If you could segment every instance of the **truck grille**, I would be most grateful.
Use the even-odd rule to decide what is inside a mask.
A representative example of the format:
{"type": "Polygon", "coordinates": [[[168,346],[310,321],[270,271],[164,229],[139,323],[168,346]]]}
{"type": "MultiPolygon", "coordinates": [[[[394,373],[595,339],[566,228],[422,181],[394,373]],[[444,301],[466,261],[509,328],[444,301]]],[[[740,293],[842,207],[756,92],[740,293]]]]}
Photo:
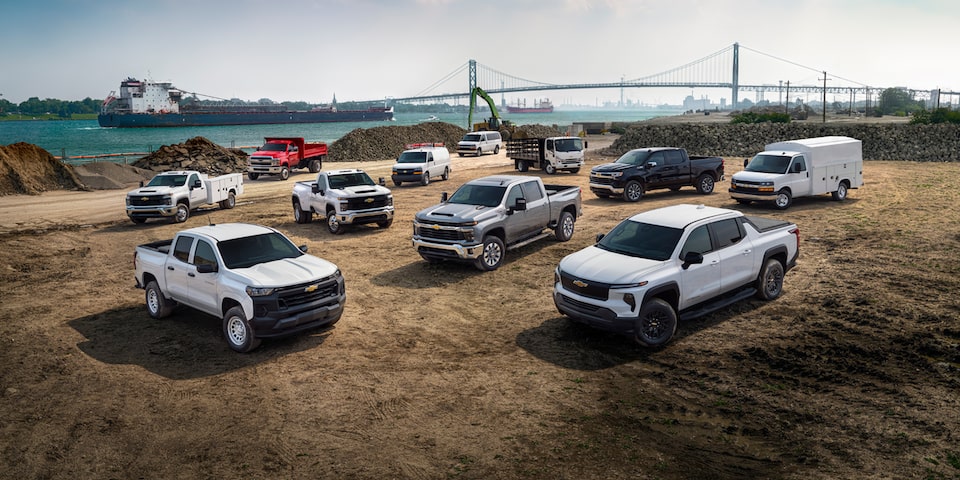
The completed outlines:
{"type": "Polygon", "coordinates": [[[249,161],[250,165],[265,166],[271,166],[274,159],[271,157],[262,158],[264,157],[250,157],[249,161]]]}
{"type": "Polygon", "coordinates": [[[421,238],[449,241],[461,241],[465,240],[463,233],[458,230],[435,229],[425,226],[421,226],[419,230],[421,238]]]}
{"type": "Polygon", "coordinates": [[[311,282],[283,288],[278,290],[278,305],[281,310],[292,307],[318,301],[330,297],[336,297],[339,292],[339,285],[335,277],[330,277],[316,282],[311,282]],[[317,287],[315,290],[309,291],[313,285],[317,287]]]}
{"type": "Polygon", "coordinates": [[[611,177],[598,176],[592,173],[589,178],[589,182],[594,184],[607,185],[615,185],[615,179],[611,177]]]}
{"type": "Polygon", "coordinates": [[[562,286],[569,291],[583,296],[600,300],[608,300],[609,284],[598,282],[583,280],[572,276],[565,272],[561,272],[560,277],[562,286]]]}
{"type": "Polygon", "coordinates": [[[137,196],[129,196],[131,206],[141,207],[156,206],[162,206],[166,205],[166,202],[164,196],[158,195],[148,196],[141,195],[137,196]]]}
{"type": "Polygon", "coordinates": [[[381,208],[389,205],[388,195],[375,195],[375,196],[347,198],[347,210],[364,210],[374,208],[381,208]]]}

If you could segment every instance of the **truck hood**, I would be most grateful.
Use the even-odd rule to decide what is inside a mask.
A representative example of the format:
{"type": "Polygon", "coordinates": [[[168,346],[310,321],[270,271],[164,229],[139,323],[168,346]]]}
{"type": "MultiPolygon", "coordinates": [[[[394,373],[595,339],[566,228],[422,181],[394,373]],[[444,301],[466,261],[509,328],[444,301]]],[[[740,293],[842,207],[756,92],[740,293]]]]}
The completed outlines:
{"type": "Polygon", "coordinates": [[[361,185],[357,186],[351,186],[338,189],[331,189],[331,191],[342,192],[341,196],[352,196],[378,194],[387,194],[391,193],[390,190],[382,186],[376,185],[372,186],[368,185],[361,185]]]}
{"type": "Polygon", "coordinates": [[[613,172],[624,171],[629,169],[633,167],[633,165],[618,163],[609,163],[594,167],[590,170],[593,172],[613,172]]]}
{"type": "Polygon", "coordinates": [[[286,156],[286,152],[272,151],[256,151],[251,154],[251,157],[263,157],[276,158],[286,156]]]}
{"type": "Polygon", "coordinates": [[[774,182],[778,179],[783,177],[783,174],[770,173],[756,172],[742,171],[732,175],[732,181],[761,182],[774,182]]]}
{"type": "Polygon", "coordinates": [[[303,283],[327,277],[334,274],[337,270],[337,266],[330,262],[311,255],[301,255],[300,257],[277,260],[252,266],[252,267],[232,270],[236,273],[246,278],[252,286],[265,287],[279,287],[303,283]]]}
{"type": "Polygon", "coordinates": [[[489,216],[493,216],[499,207],[488,207],[476,205],[444,203],[422,210],[416,214],[416,218],[420,220],[430,221],[463,223],[473,221],[481,221],[485,219],[489,216]]]}
{"type": "Polygon", "coordinates": [[[639,282],[653,272],[665,266],[670,261],[660,261],[629,256],[601,249],[595,246],[591,246],[569,255],[562,259],[559,265],[560,270],[574,277],[611,284],[627,284],[639,282]]]}
{"type": "Polygon", "coordinates": [[[159,195],[172,194],[183,187],[155,186],[157,187],[142,187],[128,192],[128,196],[148,195],[152,196],[155,195],[159,195]]]}

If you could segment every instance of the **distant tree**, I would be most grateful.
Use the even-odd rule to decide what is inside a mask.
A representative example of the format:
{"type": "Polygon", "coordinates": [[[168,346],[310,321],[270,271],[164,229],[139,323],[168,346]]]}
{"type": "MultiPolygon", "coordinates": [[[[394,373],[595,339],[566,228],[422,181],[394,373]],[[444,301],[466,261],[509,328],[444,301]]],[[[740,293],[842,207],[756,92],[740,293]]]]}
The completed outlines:
{"type": "Polygon", "coordinates": [[[883,115],[905,115],[924,109],[923,103],[914,99],[908,91],[902,88],[887,88],[880,94],[880,104],[879,109],[883,115]]]}
{"type": "Polygon", "coordinates": [[[947,108],[940,108],[933,111],[921,110],[914,113],[910,121],[911,124],[936,124],[943,123],[960,124],[960,111],[954,111],[947,108]]]}

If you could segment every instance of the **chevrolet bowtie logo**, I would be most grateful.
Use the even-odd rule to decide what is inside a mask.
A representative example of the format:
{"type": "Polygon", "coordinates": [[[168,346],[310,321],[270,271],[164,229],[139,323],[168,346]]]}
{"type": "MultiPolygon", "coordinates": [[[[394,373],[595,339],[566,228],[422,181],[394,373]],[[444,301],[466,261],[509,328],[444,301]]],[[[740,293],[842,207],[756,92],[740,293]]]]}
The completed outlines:
{"type": "Polygon", "coordinates": [[[141,201],[148,201],[149,199],[149,197],[143,196],[145,197],[141,197],[141,201]]]}
{"type": "Polygon", "coordinates": [[[580,280],[576,280],[572,282],[575,286],[582,288],[583,288],[589,285],[587,283],[580,280]]]}
{"type": "Polygon", "coordinates": [[[317,285],[311,285],[307,287],[305,287],[304,292],[306,293],[310,293],[315,291],[320,287],[317,285]]]}
{"type": "Polygon", "coordinates": [[[432,225],[431,228],[435,230],[439,230],[440,228],[440,226],[438,225],[432,225]]]}
{"type": "Polygon", "coordinates": [[[371,203],[375,201],[374,198],[367,198],[363,201],[366,203],[371,203]]]}

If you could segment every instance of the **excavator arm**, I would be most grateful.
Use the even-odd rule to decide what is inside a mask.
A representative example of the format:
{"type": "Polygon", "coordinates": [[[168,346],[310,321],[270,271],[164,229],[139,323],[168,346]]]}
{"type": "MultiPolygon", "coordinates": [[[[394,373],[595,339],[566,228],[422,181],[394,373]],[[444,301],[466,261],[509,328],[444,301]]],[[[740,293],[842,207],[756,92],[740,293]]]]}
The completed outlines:
{"type": "Polygon", "coordinates": [[[472,117],[476,104],[476,98],[478,95],[484,99],[488,105],[491,111],[492,119],[490,127],[495,129],[499,127],[500,117],[494,101],[486,92],[479,87],[475,87],[471,92],[468,119],[468,128],[472,128],[472,117]]]}

